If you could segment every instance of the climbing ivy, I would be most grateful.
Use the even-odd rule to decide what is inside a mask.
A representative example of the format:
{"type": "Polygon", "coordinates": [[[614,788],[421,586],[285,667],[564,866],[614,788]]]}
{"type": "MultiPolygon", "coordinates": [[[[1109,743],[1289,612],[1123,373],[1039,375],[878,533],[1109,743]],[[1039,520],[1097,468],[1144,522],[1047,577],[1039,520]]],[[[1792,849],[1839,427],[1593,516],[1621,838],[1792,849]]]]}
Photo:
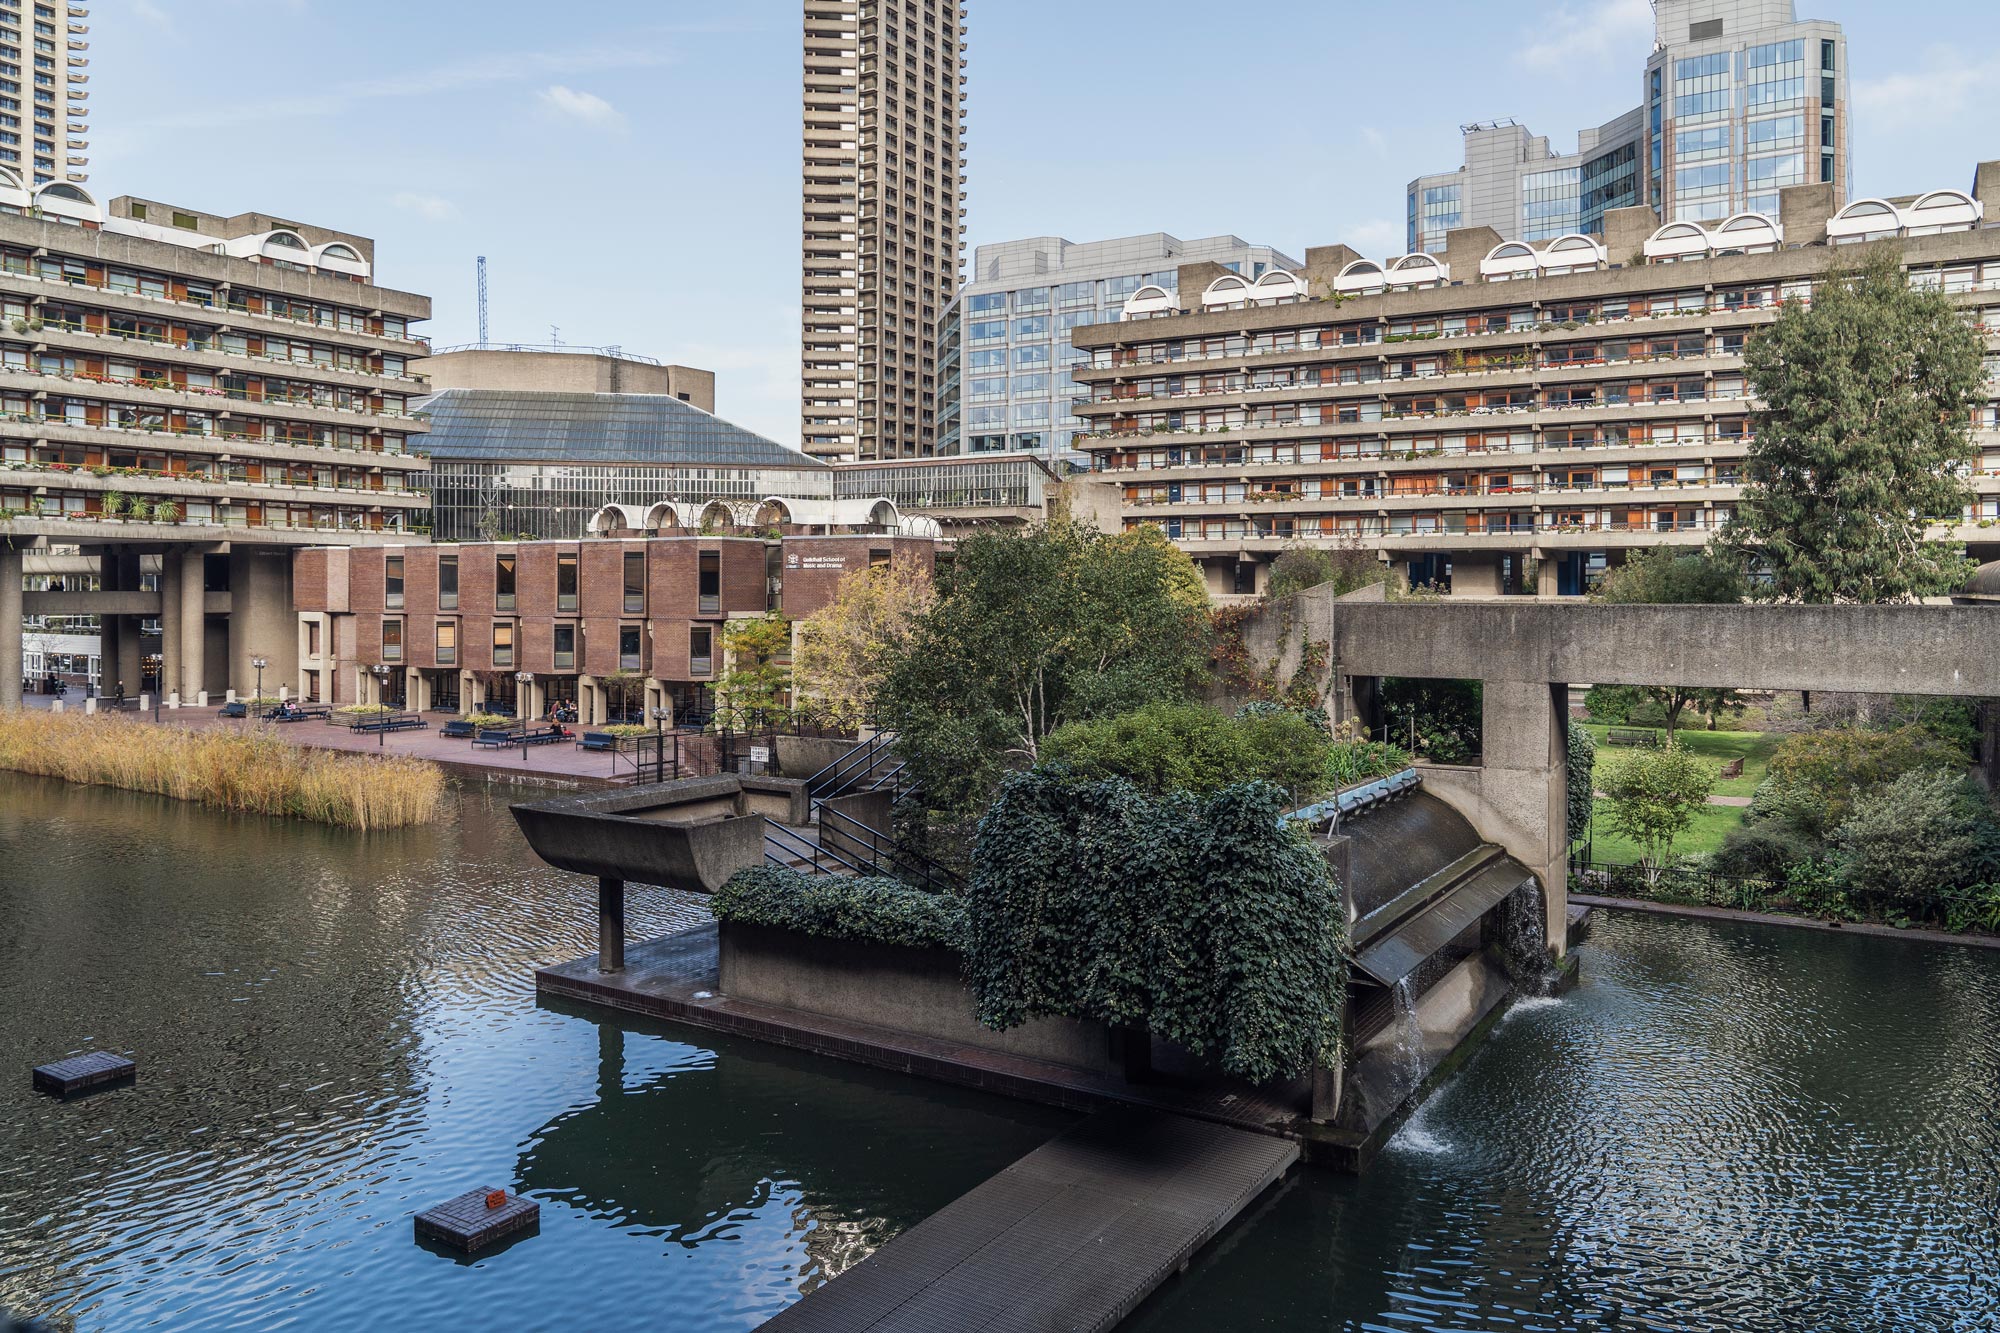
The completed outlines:
{"type": "Polygon", "coordinates": [[[739,870],[710,898],[711,911],[718,921],[775,927],[809,935],[917,947],[964,948],[966,929],[964,901],[955,897],[934,895],[894,879],[816,875],[810,877],[785,867],[761,866],[739,870]]]}
{"type": "Polygon", "coordinates": [[[1201,798],[1184,792],[1153,799],[1122,778],[1083,782],[1058,765],[1010,776],[981,823],[967,895],[969,935],[967,971],[982,1023],[1002,1030],[1043,1015],[1145,1027],[1197,1054],[1212,1055],[1225,1071],[1257,1081],[1300,1075],[1336,1056],[1346,977],[1344,912],[1326,862],[1304,833],[1281,819],[1285,793],[1269,783],[1244,783],[1201,798]]]}

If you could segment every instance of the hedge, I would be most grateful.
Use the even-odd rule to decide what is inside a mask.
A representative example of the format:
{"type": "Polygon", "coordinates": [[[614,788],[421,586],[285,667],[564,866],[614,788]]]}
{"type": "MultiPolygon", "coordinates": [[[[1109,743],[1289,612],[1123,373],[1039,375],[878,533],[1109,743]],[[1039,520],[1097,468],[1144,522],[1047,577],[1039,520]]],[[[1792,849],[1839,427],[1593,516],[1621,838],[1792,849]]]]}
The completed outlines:
{"type": "Polygon", "coordinates": [[[1057,765],[1009,776],[981,824],[966,896],[970,931],[967,973],[983,1024],[1001,1030],[1044,1015],[1143,1026],[1199,1055],[1212,1053],[1224,1071],[1258,1081],[1298,1075],[1337,1058],[1346,976],[1344,912],[1325,860],[1304,832],[1281,820],[1286,794],[1272,783],[1245,783],[1202,797],[1181,791],[1154,799],[1122,777],[1087,782],[1057,765]]]}
{"type": "Polygon", "coordinates": [[[791,869],[768,865],[740,870],[711,897],[711,911],[718,921],[782,928],[816,936],[916,947],[940,947],[964,952],[967,935],[965,903],[957,898],[932,894],[890,877],[807,876],[791,869]]]}

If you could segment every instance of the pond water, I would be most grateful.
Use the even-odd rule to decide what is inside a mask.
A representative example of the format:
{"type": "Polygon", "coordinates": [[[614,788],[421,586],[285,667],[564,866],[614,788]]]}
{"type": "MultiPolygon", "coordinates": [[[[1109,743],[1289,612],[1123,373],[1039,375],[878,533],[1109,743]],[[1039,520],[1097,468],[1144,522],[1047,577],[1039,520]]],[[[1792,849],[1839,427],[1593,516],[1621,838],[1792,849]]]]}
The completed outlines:
{"type": "MultiPolygon", "coordinates": [[[[1058,1113],[763,1046],[535,1000],[531,969],[594,948],[594,884],[534,863],[505,812],[505,794],[461,793],[457,820],[434,829],[362,836],[0,774],[0,1307],[73,1319],[75,1329],[375,1329],[389,1327],[740,1329],[754,1325],[1068,1124],[1058,1113]],[[416,1246],[410,1215],[467,1188],[516,1186],[542,1202],[541,1234],[469,1264],[416,1246]],[[143,1063],[138,1085],[62,1104],[30,1092],[26,1068],[86,1046],[130,1050],[143,1063]]],[[[1601,923],[1572,996],[1520,1005],[1362,1179],[1298,1172],[1138,1313],[1136,1330],[1996,1328],[2000,1297],[2000,953],[1621,914],[1601,923]]],[[[636,889],[629,927],[647,936],[702,918],[699,899],[636,889]]]]}

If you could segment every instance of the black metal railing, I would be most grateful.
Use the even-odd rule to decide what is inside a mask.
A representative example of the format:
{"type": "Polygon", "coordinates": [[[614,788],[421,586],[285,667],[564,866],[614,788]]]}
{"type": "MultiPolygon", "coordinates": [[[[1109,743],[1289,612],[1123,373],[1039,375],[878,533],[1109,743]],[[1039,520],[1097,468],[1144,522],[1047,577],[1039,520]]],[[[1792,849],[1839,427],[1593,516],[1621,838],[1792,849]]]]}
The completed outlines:
{"type": "Polygon", "coordinates": [[[951,870],[901,845],[894,837],[837,810],[820,804],[817,811],[823,840],[830,832],[859,853],[858,857],[875,873],[888,875],[939,893],[956,893],[963,887],[963,880],[951,870]]]}
{"type": "Polygon", "coordinates": [[[765,859],[768,863],[795,869],[807,869],[816,874],[868,874],[871,870],[860,861],[837,852],[782,825],[766,821],[765,859]]]}

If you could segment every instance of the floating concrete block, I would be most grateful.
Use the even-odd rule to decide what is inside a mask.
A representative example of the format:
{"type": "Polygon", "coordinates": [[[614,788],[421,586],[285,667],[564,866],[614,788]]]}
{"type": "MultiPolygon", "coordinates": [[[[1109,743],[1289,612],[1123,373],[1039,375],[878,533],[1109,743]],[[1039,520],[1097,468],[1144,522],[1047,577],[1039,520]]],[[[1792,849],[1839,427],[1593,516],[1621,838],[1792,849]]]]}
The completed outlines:
{"type": "Polygon", "coordinates": [[[59,714],[65,711],[65,705],[63,700],[58,699],[53,701],[50,707],[52,713],[59,714]]]}
{"type": "Polygon", "coordinates": [[[539,1224],[539,1203],[500,1190],[475,1189],[418,1214],[414,1222],[415,1234],[418,1240],[430,1239],[439,1241],[470,1254],[487,1248],[501,1240],[539,1224]]]}
{"type": "Polygon", "coordinates": [[[84,700],[84,710],[86,715],[93,716],[98,712],[98,700],[94,697],[84,700]]]}
{"type": "Polygon", "coordinates": [[[64,1096],[134,1078],[136,1074],[135,1061],[106,1052],[97,1051],[36,1067],[33,1071],[33,1085],[37,1090],[64,1096]]]}
{"type": "Polygon", "coordinates": [[[208,707],[209,695],[207,690],[197,692],[196,700],[196,706],[204,709],[208,707]]]}

